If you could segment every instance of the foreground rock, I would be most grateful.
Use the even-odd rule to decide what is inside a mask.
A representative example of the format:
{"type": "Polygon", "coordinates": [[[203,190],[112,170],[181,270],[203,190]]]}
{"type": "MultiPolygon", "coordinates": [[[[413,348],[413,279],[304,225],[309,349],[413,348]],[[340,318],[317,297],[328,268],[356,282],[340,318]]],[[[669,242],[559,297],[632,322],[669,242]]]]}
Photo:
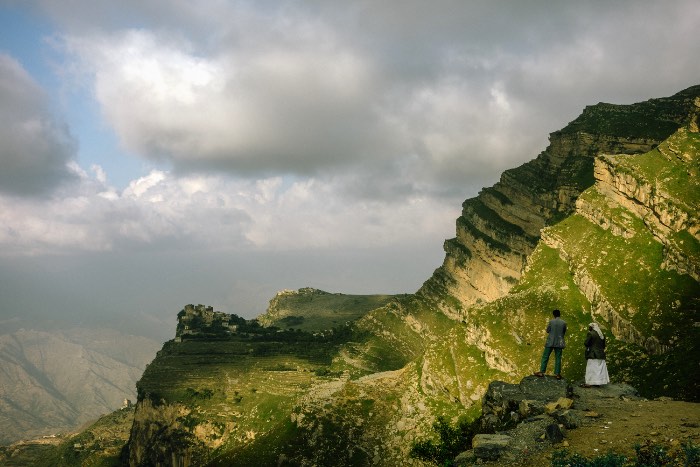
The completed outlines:
{"type": "Polygon", "coordinates": [[[550,377],[540,378],[528,375],[518,384],[510,384],[499,381],[492,382],[484,396],[482,414],[482,429],[496,431],[496,434],[479,434],[473,440],[473,449],[460,455],[454,462],[458,465],[470,465],[476,462],[497,465],[549,465],[553,450],[566,449],[590,457],[606,453],[610,450],[632,456],[633,445],[650,442],[679,447],[690,441],[696,445],[700,442],[700,404],[664,399],[649,400],[639,397],[634,387],[623,383],[583,389],[567,381],[550,377]]]}

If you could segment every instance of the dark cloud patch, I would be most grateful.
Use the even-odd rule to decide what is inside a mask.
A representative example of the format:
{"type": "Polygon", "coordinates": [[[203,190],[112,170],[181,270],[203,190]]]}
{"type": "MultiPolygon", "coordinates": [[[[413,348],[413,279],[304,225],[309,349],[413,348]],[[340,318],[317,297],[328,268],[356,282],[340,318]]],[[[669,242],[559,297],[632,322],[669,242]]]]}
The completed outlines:
{"type": "Polygon", "coordinates": [[[2,144],[0,148],[0,191],[9,194],[24,196],[43,196],[49,194],[64,182],[76,178],[66,165],[75,154],[76,144],[65,125],[59,122],[53,117],[48,109],[43,91],[24,70],[17,61],[6,55],[0,55],[0,140],[2,144]]]}

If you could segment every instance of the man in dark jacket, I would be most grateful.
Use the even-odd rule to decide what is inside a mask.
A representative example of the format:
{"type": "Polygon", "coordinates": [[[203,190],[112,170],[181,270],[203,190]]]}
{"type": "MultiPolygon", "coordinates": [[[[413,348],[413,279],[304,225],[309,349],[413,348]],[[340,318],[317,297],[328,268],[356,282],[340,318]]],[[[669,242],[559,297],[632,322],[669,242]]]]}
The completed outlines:
{"type": "Polygon", "coordinates": [[[546,370],[550,355],[554,350],[555,356],[554,373],[557,379],[562,379],[561,372],[561,361],[563,348],[565,348],[564,336],[566,332],[567,326],[566,322],[560,318],[560,311],[556,309],[552,311],[553,317],[549,322],[546,329],[548,334],[541,360],[540,370],[533,374],[539,377],[543,377],[546,370]]]}

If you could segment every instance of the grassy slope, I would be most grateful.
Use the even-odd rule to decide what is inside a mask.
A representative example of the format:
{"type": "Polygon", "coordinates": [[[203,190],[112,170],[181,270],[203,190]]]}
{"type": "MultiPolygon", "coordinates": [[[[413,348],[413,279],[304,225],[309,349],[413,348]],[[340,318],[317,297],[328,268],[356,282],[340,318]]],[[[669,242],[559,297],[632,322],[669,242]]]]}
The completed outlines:
{"type": "MultiPolygon", "coordinates": [[[[641,156],[633,158],[618,158],[618,168],[626,171],[634,177],[645,181],[653,185],[656,191],[673,200],[673,207],[676,211],[677,216],[687,216],[697,221],[700,202],[700,134],[688,132],[684,127],[663,143],[655,150],[641,156]]],[[[695,263],[700,263],[700,241],[686,230],[682,230],[673,234],[671,239],[673,246],[695,263]]]]}
{"type": "Polygon", "coordinates": [[[370,311],[384,305],[393,299],[393,295],[351,295],[336,293],[330,293],[312,289],[302,289],[296,292],[279,294],[273,301],[275,309],[273,313],[269,311],[260,318],[267,326],[274,326],[284,329],[292,328],[310,332],[319,331],[345,325],[346,322],[353,322],[365,315],[370,311]]]}
{"type": "MultiPolygon", "coordinates": [[[[663,394],[697,400],[699,390],[697,365],[700,360],[698,345],[700,333],[695,325],[700,295],[700,285],[688,276],[662,269],[664,246],[652,234],[642,220],[613,203],[605,202],[594,187],[581,195],[584,200],[608,211],[607,217],[622,225],[632,236],[625,239],[575,214],[552,229],[565,243],[565,249],[575,267],[584,270],[598,284],[603,295],[616,311],[646,336],[655,336],[662,343],[671,343],[671,352],[661,355],[651,356],[638,347],[615,342],[610,357],[613,374],[629,380],[642,391],[650,395],[663,394]]],[[[697,219],[700,188],[697,175],[700,150],[700,135],[681,130],[657,149],[638,157],[616,156],[617,165],[652,185],[670,199],[677,210],[697,219]],[[677,152],[687,156],[683,163],[678,157],[669,157],[669,145],[677,152]]],[[[671,234],[672,242],[691,258],[697,257],[698,240],[685,229],[671,234]]]]}
{"type": "MultiPolygon", "coordinates": [[[[586,326],[590,321],[590,317],[586,311],[589,306],[588,302],[575,285],[567,264],[560,258],[557,251],[541,244],[530,257],[530,266],[520,282],[509,295],[486,306],[474,315],[475,324],[489,329],[492,337],[492,345],[500,351],[504,357],[513,363],[517,369],[516,373],[505,379],[513,381],[518,380],[523,376],[537,370],[546,337],[546,323],[552,318],[551,311],[556,308],[561,310],[563,319],[567,322],[567,346],[563,355],[563,375],[568,379],[578,379],[583,376],[582,349],[586,326]]],[[[549,360],[549,371],[553,371],[553,360],[549,360]]]]}
{"type": "Polygon", "coordinates": [[[190,408],[190,412],[179,420],[186,426],[207,424],[213,429],[209,440],[228,439],[230,446],[264,435],[284,423],[298,397],[303,394],[318,377],[313,372],[330,364],[330,356],[333,350],[332,346],[311,342],[256,341],[244,337],[220,341],[191,340],[180,343],[166,343],[161,355],[148,367],[139,385],[139,392],[157,402],[180,403],[190,408]]]}
{"type": "Polygon", "coordinates": [[[114,467],[122,465],[121,455],[128,439],[133,419],[134,409],[121,409],[100,418],[94,423],[77,435],[68,439],[31,464],[35,466],[57,467],[62,466],[105,467],[114,467]]]}

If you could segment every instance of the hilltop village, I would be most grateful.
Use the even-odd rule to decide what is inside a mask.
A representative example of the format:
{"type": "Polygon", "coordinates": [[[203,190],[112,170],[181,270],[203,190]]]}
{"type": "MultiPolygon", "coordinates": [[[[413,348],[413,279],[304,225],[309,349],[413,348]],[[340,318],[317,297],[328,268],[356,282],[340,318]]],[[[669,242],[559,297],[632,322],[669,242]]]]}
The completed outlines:
{"type": "Polygon", "coordinates": [[[288,327],[303,321],[303,317],[297,316],[288,316],[275,322],[269,320],[264,323],[257,319],[247,320],[235,314],[230,314],[215,310],[211,306],[187,304],[177,315],[178,320],[174,342],[180,343],[186,340],[200,339],[215,339],[250,338],[259,340],[294,341],[307,341],[334,342],[347,336],[352,332],[352,327],[349,322],[319,331],[308,332],[300,329],[288,327]],[[276,324],[285,324],[284,328],[274,325],[276,324]]]}
{"type": "Polygon", "coordinates": [[[176,332],[175,342],[180,342],[184,339],[195,337],[204,336],[210,337],[213,335],[224,336],[241,331],[245,328],[250,327],[260,327],[256,320],[252,320],[248,321],[234,314],[229,314],[219,311],[214,311],[213,307],[200,304],[196,305],[188,304],[177,315],[178,321],[176,332]]]}

